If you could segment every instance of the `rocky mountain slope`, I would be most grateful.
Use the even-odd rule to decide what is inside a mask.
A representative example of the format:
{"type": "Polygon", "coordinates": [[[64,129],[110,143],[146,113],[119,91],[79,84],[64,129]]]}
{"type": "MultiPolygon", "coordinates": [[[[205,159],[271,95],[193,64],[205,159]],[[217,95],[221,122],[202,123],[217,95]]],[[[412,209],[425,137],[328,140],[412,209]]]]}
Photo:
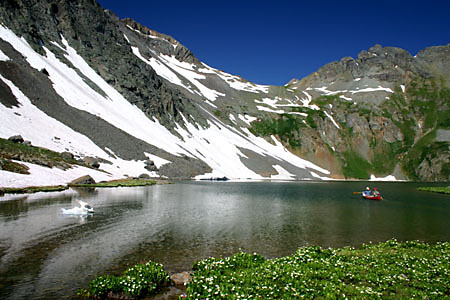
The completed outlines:
{"type": "MultiPolygon", "coordinates": [[[[138,176],[143,173],[173,178],[216,178],[224,176],[235,179],[361,179],[376,178],[439,181],[450,181],[450,132],[449,111],[450,45],[426,48],[414,57],[402,49],[377,46],[360,53],[356,59],[348,57],[328,64],[306,78],[293,80],[283,87],[257,85],[204,64],[179,42],[168,36],[156,32],[130,19],[119,20],[112,12],[105,10],[92,0],[57,0],[41,1],[7,0],[0,3],[0,139],[19,134],[34,145],[60,152],[72,152],[78,160],[91,156],[98,160],[102,177],[138,176]]],[[[1,171],[0,185],[18,185],[28,175],[1,171]]],[[[48,168],[49,180],[54,169],[48,168]]]]}

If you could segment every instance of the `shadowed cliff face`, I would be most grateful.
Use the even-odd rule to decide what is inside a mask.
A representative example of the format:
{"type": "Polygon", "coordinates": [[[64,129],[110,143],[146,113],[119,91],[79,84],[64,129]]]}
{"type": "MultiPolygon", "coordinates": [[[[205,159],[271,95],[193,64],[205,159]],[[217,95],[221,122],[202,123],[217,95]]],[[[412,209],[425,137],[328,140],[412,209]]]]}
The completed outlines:
{"type": "MultiPolygon", "coordinates": [[[[359,54],[357,58],[345,57],[339,61],[327,64],[314,73],[302,79],[293,79],[284,87],[255,85],[241,78],[210,67],[201,62],[183,45],[171,37],[154,31],[130,19],[119,20],[113,13],[88,0],[68,1],[32,1],[6,0],[0,4],[0,22],[19,37],[23,37],[34,50],[43,56],[49,57],[49,50],[60,61],[76,71],[86,85],[104,98],[111,97],[107,90],[92,76],[72,64],[65,40],[93,71],[150,119],[164,126],[179,142],[183,155],[179,155],[153,143],[153,139],[143,140],[131,130],[124,130],[88,108],[84,111],[65,103],[47,70],[33,67],[16,47],[0,39],[0,50],[10,59],[0,61],[0,74],[12,82],[30,99],[33,104],[48,115],[89,138],[101,148],[110,150],[120,158],[128,160],[145,160],[147,152],[171,162],[159,168],[159,175],[186,178],[223,169],[233,158],[237,169],[248,170],[266,178],[284,173],[291,179],[308,179],[326,176],[336,178],[369,178],[372,174],[378,177],[393,175],[398,179],[427,180],[431,181],[450,180],[449,140],[445,137],[450,130],[449,119],[450,45],[432,47],[422,50],[414,58],[405,50],[377,45],[359,54]],[[330,172],[314,171],[293,159],[279,156],[272,148],[281,143],[290,152],[330,172]],[[228,157],[229,152],[210,150],[225,148],[220,146],[213,148],[211,143],[228,143],[233,144],[234,157],[228,157]],[[219,132],[212,136],[196,136],[196,147],[192,146],[193,136],[216,130],[217,126],[219,132]],[[254,136],[265,138],[264,144],[254,136]]],[[[18,101],[4,81],[0,81],[0,103],[7,109],[18,106],[18,101]]]]}

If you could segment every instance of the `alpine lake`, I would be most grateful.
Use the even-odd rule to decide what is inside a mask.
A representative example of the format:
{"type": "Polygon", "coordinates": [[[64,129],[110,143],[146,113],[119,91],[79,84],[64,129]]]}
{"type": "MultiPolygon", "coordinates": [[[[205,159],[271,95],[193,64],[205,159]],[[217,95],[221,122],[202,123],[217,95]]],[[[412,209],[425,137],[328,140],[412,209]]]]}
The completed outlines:
{"type": "Polygon", "coordinates": [[[212,256],[230,256],[240,251],[255,252],[269,258],[291,255],[300,247],[310,245],[326,247],[360,246],[364,243],[379,242],[394,238],[400,241],[417,240],[433,243],[439,241],[450,241],[450,195],[416,191],[419,186],[449,186],[445,184],[366,182],[200,182],[187,181],[170,184],[140,187],[96,188],[71,189],[61,192],[0,196],[0,299],[76,299],[76,289],[88,287],[89,281],[102,274],[118,274],[137,263],[151,260],[162,264],[170,274],[190,270],[195,261],[212,256]],[[87,202],[95,209],[95,213],[87,216],[62,215],[61,209],[77,206],[77,199],[87,202]],[[384,197],[382,201],[363,200],[361,196],[351,193],[363,190],[367,185],[378,188],[384,197]]]}

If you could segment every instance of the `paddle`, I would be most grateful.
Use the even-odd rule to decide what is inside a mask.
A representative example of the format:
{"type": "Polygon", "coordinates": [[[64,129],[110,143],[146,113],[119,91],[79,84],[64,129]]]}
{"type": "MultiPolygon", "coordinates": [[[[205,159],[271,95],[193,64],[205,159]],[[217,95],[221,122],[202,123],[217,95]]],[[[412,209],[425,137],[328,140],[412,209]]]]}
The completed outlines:
{"type": "Polygon", "coordinates": [[[363,192],[352,192],[352,194],[361,194],[363,192]]]}

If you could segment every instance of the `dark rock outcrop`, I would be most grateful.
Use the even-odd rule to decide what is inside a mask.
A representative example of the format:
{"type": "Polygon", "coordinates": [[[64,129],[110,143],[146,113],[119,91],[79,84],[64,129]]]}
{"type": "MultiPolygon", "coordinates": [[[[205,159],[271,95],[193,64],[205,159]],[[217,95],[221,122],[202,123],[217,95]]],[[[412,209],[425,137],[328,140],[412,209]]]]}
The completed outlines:
{"type": "Polygon", "coordinates": [[[94,184],[96,183],[94,179],[90,176],[89,175],[85,175],[85,176],[80,177],[76,179],[75,179],[68,184],[71,185],[81,185],[90,184],[94,184]]]}
{"type": "Polygon", "coordinates": [[[82,159],[85,164],[93,168],[99,169],[98,168],[100,167],[100,163],[98,159],[93,157],[85,157],[82,159]]]}
{"type": "Polygon", "coordinates": [[[20,135],[15,135],[10,137],[9,136],[8,140],[13,142],[16,143],[24,143],[24,140],[22,136],[20,135]]]}

